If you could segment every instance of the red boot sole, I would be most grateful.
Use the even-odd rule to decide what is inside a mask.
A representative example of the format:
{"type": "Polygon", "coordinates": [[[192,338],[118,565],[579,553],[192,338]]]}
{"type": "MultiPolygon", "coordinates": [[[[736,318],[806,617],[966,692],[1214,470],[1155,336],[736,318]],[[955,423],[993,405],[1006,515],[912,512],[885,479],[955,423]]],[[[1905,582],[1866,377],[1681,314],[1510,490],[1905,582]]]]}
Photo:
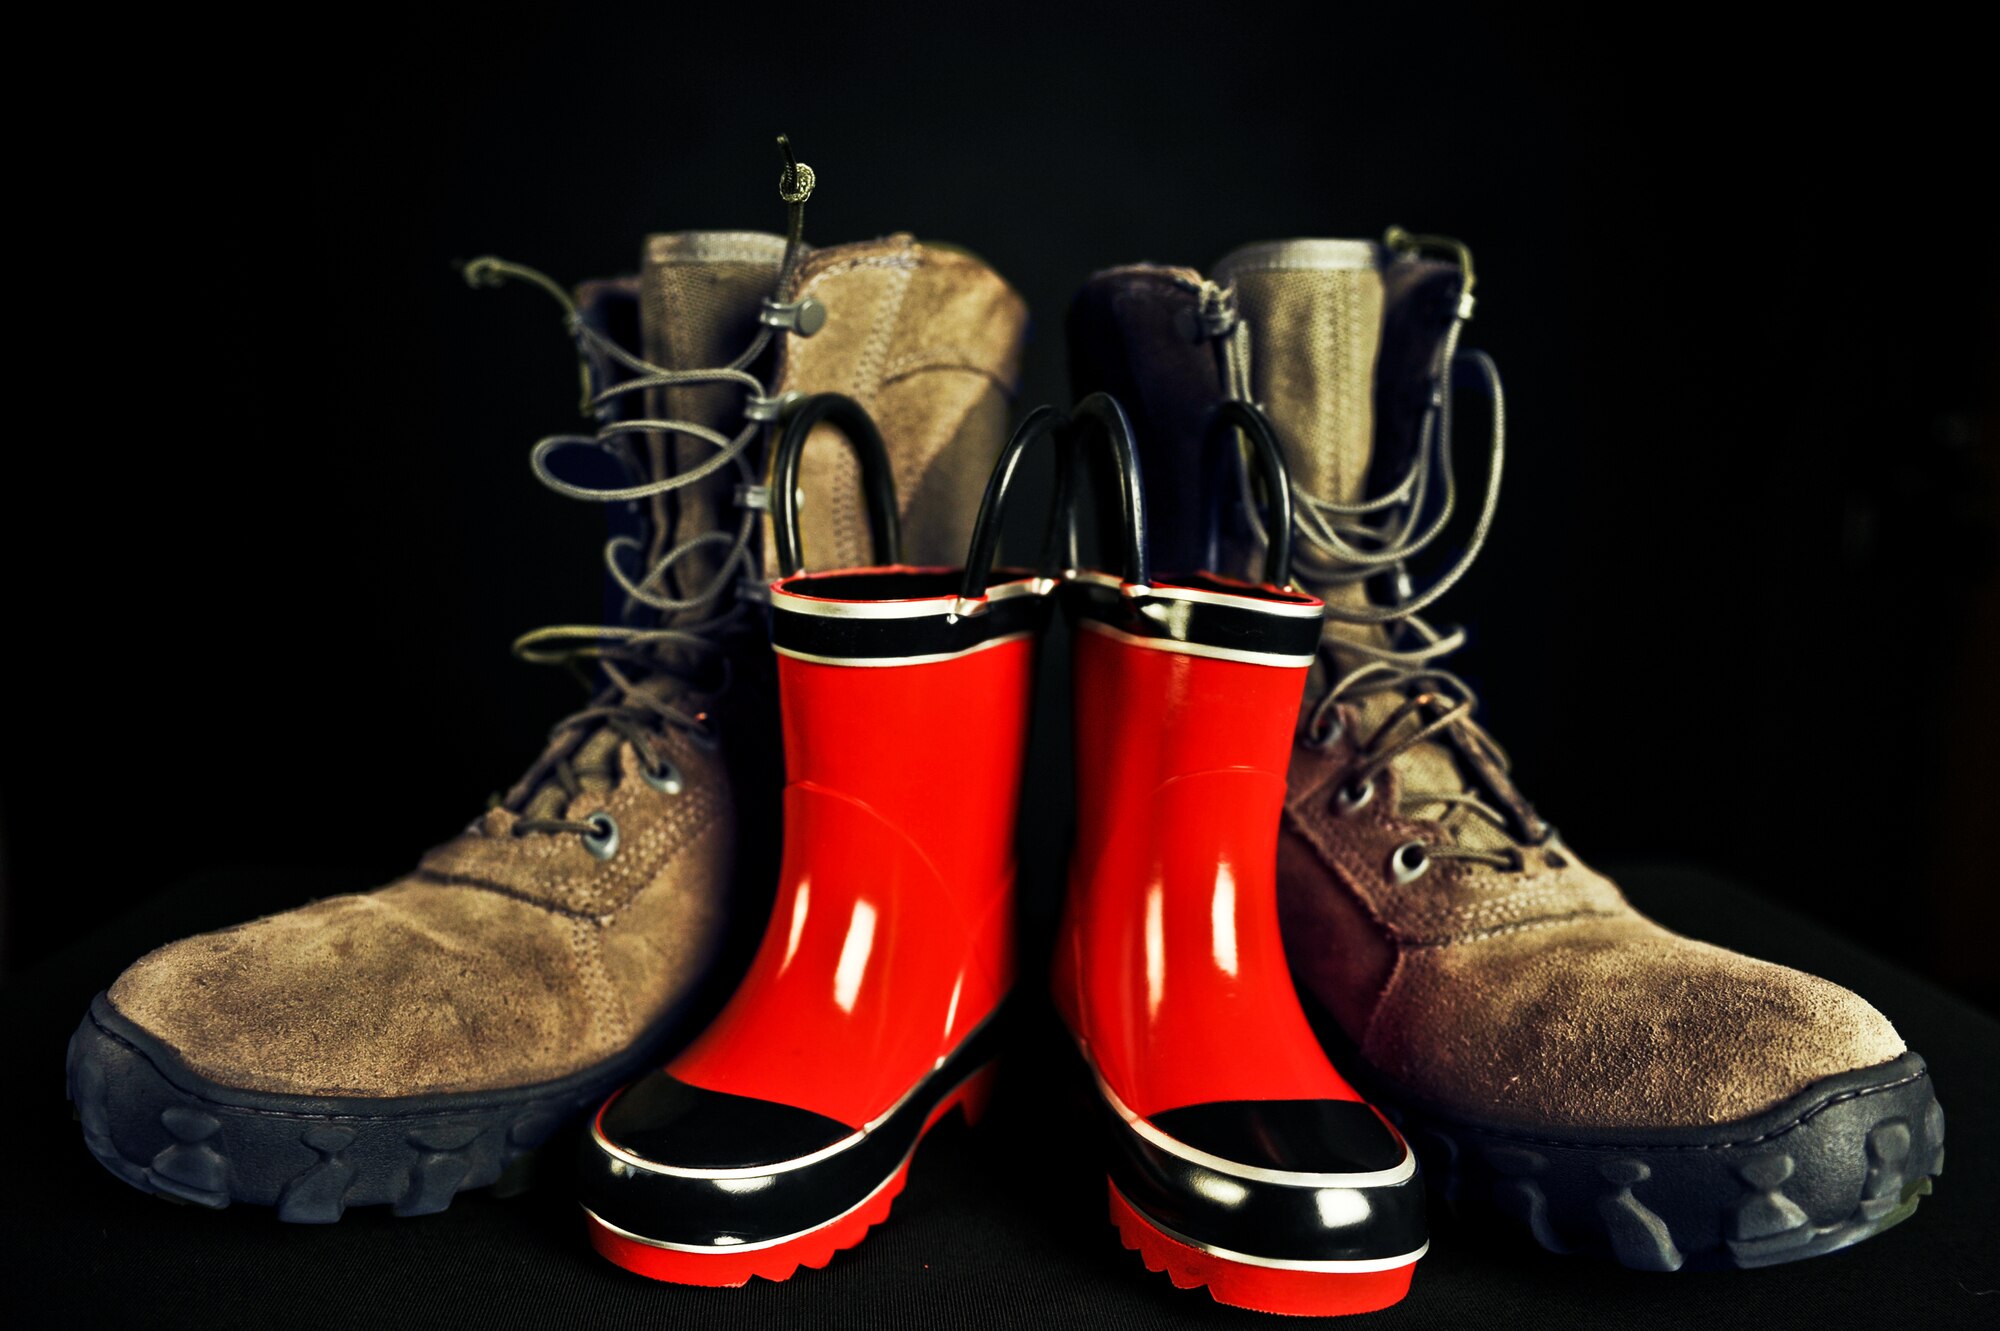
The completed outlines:
{"type": "Polygon", "coordinates": [[[1391,1306],[1408,1295],[1416,1260],[1378,1271],[1310,1271],[1273,1267],[1231,1260],[1188,1243],[1161,1230],[1128,1202],[1113,1182],[1107,1179],[1111,1218],[1125,1247],[1139,1253],[1147,1270],[1166,1273],[1176,1287],[1187,1289],[1205,1286],[1215,1302],[1259,1312],[1303,1316],[1330,1316],[1372,1312],[1391,1306]]]}
{"type": "Polygon", "coordinates": [[[912,1157],[928,1131],[952,1108],[958,1108],[968,1125],[977,1123],[989,1105],[996,1068],[989,1063],[941,1101],[925,1122],[911,1150],[897,1170],[860,1203],[830,1222],[767,1247],[737,1252],[694,1251],[658,1246],[620,1232],[586,1211],[585,1220],[592,1245],[601,1256],[634,1273],[663,1282],[717,1288],[744,1286],[754,1276],[774,1281],[788,1280],[802,1268],[823,1269],[838,1252],[858,1246],[872,1227],[887,1219],[894,1201],[904,1188],[912,1157]]]}

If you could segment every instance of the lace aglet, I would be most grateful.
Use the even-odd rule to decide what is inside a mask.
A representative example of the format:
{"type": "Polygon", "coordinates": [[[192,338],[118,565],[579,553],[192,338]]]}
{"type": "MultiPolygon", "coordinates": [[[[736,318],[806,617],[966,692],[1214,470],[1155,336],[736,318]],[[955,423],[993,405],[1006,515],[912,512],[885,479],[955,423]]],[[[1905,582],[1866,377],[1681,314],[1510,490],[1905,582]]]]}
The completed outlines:
{"type": "Polygon", "coordinates": [[[797,161],[787,135],[778,134],[777,144],[784,158],[785,166],[780,178],[779,191],[780,200],[795,208],[800,208],[808,201],[816,183],[816,177],[811,167],[797,161]]]}

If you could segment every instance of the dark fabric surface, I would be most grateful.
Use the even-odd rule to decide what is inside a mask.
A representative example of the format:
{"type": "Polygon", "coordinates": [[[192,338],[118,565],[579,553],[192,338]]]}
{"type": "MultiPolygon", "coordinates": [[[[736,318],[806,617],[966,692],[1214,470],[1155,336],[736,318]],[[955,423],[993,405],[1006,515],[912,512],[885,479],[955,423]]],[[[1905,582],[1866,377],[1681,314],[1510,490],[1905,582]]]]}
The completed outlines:
{"type": "MultiPolygon", "coordinates": [[[[721,1292],[659,1286],[622,1272],[591,1254],[566,1188],[568,1138],[543,1158],[545,1185],[521,1197],[461,1196],[446,1214],[409,1220],[361,1210],[331,1228],[284,1225],[256,1207],[212,1213],[142,1195],[111,1177],[88,1156],[62,1097],[63,1045],[92,995],[147,946],[270,907],[261,875],[216,875],[180,888],[18,978],[0,997],[8,1048],[3,1304],[8,1325],[291,1326],[1005,1327],[1090,1325],[1097,1328],[1274,1325],[1146,1272],[1110,1229],[1088,1120],[1065,1079],[1064,1055],[1046,1022],[1025,1022],[1005,1060],[995,1113],[975,1132],[950,1119],[924,1146],[889,1222],[824,1270],[721,1292]]],[[[1725,1326],[1968,1325],[2000,1317],[2000,1173],[1993,1147],[2000,1082],[2000,1023],[1737,886],[1690,869],[1628,866],[1622,875],[1636,903],[1671,927],[1837,980],[1881,1006],[1933,1068],[1948,1121],[1947,1167],[1936,1191],[1902,1227],[1834,1256],[1755,1272],[1659,1277],[1551,1255],[1444,1213],[1434,1216],[1432,1248],[1405,1303],[1357,1324],[1380,1328],[1503,1325],[1725,1326]]],[[[300,896],[341,886],[294,875],[300,896]]]]}

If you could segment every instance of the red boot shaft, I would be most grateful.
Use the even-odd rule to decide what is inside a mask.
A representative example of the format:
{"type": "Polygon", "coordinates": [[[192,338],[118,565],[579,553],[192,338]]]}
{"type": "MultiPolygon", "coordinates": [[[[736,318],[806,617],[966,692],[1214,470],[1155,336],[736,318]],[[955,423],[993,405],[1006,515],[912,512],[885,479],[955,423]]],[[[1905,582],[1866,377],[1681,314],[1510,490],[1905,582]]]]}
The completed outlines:
{"type": "MultiPolygon", "coordinates": [[[[670,1074],[690,1085],[794,1105],[859,1128],[885,1110],[994,1010],[1012,982],[1013,832],[1033,675],[1033,643],[1020,636],[952,659],[910,664],[868,657],[812,660],[780,646],[779,677],[787,771],[784,860],[770,927],[737,995],[704,1035],[669,1065],[670,1074]]],[[[853,604],[779,592],[773,599],[776,614],[837,617],[853,604]]],[[[951,597],[932,607],[942,616],[951,597]]]]}
{"type": "MultiPolygon", "coordinates": [[[[1085,618],[1074,648],[1078,831],[1056,974],[1057,1002],[1102,1075],[1130,1108],[1141,1115],[1209,1100],[1358,1098],[1325,1060],[1300,1007],[1282,951],[1275,900],[1276,842],[1296,712],[1308,664],[1279,656],[1262,661],[1191,654],[1164,640],[1140,644],[1085,618]]],[[[1271,614],[1297,609],[1300,621],[1317,629],[1318,603],[1304,597],[1267,602],[1271,614]]]]}
{"type": "Polygon", "coordinates": [[[1289,492],[1277,443],[1247,410],[1217,416],[1210,433],[1232,450],[1242,429],[1263,465],[1271,544],[1261,585],[1199,574],[1162,583],[1146,573],[1142,487],[1122,412],[1100,397],[1093,412],[1118,457],[1127,544],[1123,576],[1075,574],[1063,590],[1073,616],[1078,813],[1071,886],[1052,976],[1057,1004],[1093,1075],[1103,1108],[1111,1214],[1124,1242],[1182,1286],[1205,1285],[1218,1301],[1268,1312],[1315,1314],[1366,1311],[1401,1299],[1425,1244],[1421,1187],[1407,1143],[1333,1070],[1297,1000],[1279,933],[1275,874],[1279,823],[1299,701],[1320,637],[1322,602],[1288,590],[1289,492]]]}
{"type": "Polygon", "coordinates": [[[801,1266],[821,1266],[886,1216],[923,1134],[954,1105],[974,1117],[985,1096],[998,1043],[998,1012],[1012,978],[1013,829],[1025,749],[1036,630],[1044,623],[1051,582],[1042,577],[986,586],[1001,497],[1020,443],[1012,445],[982,510],[967,572],[900,567],[887,459],[867,415],[849,400],[820,396],[794,410],[775,455],[773,531],[784,576],[770,588],[787,772],[781,876],[770,921],[741,987],[707,1031],[669,1065],[636,1081],[600,1109],[584,1152],[579,1185],[595,1247],[621,1266],[659,1279],[710,1286],[787,1278],[801,1266]],[[881,567],[802,575],[793,507],[799,451],[822,419],[848,433],[861,464],[881,567]]]}

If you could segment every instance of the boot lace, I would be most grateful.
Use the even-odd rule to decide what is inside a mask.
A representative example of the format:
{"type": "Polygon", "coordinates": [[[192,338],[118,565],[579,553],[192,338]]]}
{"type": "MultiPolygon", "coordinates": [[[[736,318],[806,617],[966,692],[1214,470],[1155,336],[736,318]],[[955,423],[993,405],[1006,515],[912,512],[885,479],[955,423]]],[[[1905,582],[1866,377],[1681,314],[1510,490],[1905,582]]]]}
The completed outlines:
{"type": "MultiPolygon", "coordinates": [[[[1497,507],[1505,444],[1504,394],[1498,370],[1487,354],[1459,348],[1463,325],[1472,317],[1474,276],[1470,251],[1457,241],[1390,229],[1386,243],[1400,253],[1442,249],[1456,258],[1462,273],[1459,302],[1431,366],[1431,391],[1410,461],[1397,484],[1375,497],[1344,504],[1293,485],[1296,580],[1326,600],[1320,687],[1301,724],[1305,741],[1328,748],[1344,733],[1341,707],[1387,693],[1402,699],[1353,744],[1357,759],[1338,797],[1350,809],[1371,797],[1374,779],[1398,759],[1427,742],[1448,739],[1485,757],[1471,774],[1486,790],[1403,789],[1397,812],[1408,818],[1433,808],[1428,820],[1443,823],[1459,814],[1488,823],[1509,839],[1538,840],[1547,834],[1511,787],[1506,753],[1474,718],[1479,702],[1470,686],[1441,663],[1466,640],[1462,628],[1440,631],[1421,614],[1459,582],[1484,548],[1497,507]],[[1413,583],[1408,563],[1437,540],[1458,507],[1452,432],[1454,373],[1469,372],[1491,401],[1491,424],[1486,487],[1472,532],[1458,557],[1421,591],[1413,583]],[[1392,584],[1392,599],[1353,595],[1348,589],[1380,578],[1392,584]]],[[[1201,322],[1223,347],[1226,392],[1251,403],[1249,330],[1234,308],[1233,292],[1210,283],[1202,291],[1201,322]]],[[[1520,850],[1446,844],[1421,847],[1430,858],[1481,862],[1507,871],[1523,867],[1520,850]]],[[[1260,541],[1265,538],[1244,472],[1244,504],[1260,541]]]]}
{"type": "MultiPolygon", "coordinates": [[[[698,532],[671,546],[635,577],[647,554],[640,538],[616,535],[602,548],[606,570],[627,598],[627,617],[643,624],[560,624],[535,629],[514,641],[513,653],[529,663],[565,667],[589,685],[595,675],[604,681],[587,706],[563,718],[549,731],[549,747],[502,805],[519,813],[551,779],[569,800],[581,793],[586,776],[615,780],[614,758],[579,766],[573,757],[590,734],[606,728],[631,745],[654,783],[677,790],[678,774],[657,748],[655,737],[671,727],[705,747],[714,741],[709,716],[697,706],[719,697],[729,686],[728,644],[751,627],[749,609],[735,591],[755,570],[758,509],[746,504],[734,528],[698,532]],[[721,552],[712,574],[680,595],[670,594],[695,551],[721,552]]],[[[751,343],[726,366],[669,370],[634,354],[585,321],[569,291],[536,269],[487,255],[465,264],[462,275],[474,288],[496,288],[511,280],[530,283],[557,301],[577,353],[583,414],[597,422],[595,431],[546,435],[531,448],[530,463],[540,483],[570,499],[609,504],[636,503],[684,489],[727,469],[747,488],[757,481],[753,446],[781,409],[752,369],[796,310],[781,303],[803,256],[803,211],[816,179],[780,135],[785,163],[778,190],[790,217],[777,280],[751,343]],[[743,427],[732,436],[686,418],[620,418],[618,409],[636,393],[724,384],[744,392],[743,427]],[[556,454],[581,447],[610,456],[633,483],[621,486],[585,486],[558,476],[551,464],[556,454]],[[715,451],[697,464],[648,479],[644,449],[649,435],[700,440],[715,451]]],[[[522,816],[513,823],[514,835],[553,833],[603,838],[603,821],[522,816]]]]}

